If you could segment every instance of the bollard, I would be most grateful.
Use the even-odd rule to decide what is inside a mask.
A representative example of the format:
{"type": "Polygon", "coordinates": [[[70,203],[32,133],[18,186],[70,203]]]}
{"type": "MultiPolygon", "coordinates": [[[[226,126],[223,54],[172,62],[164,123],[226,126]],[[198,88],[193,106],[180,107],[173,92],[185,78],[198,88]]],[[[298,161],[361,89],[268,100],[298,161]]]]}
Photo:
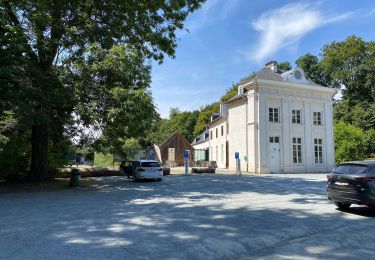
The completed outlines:
{"type": "Polygon", "coordinates": [[[79,186],[80,179],[81,177],[81,173],[79,169],[75,168],[73,170],[72,168],[70,180],[70,185],[71,187],[75,187],[79,186]]]}

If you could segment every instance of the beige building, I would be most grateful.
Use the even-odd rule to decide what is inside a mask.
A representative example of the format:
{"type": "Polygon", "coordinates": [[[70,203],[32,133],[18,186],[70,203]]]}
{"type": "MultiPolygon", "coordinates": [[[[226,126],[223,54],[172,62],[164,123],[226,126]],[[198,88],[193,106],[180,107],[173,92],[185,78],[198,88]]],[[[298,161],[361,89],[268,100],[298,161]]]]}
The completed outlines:
{"type": "Polygon", "coordinates": [[[272,61],[257,73],[256,77],[241,84],[238,88],[238,94],[221,105],[220,114],[209,123],[209,160],[217,162],[218,168],[236,169],[235,152],[240,153],[241,165],[241,170],[259,173],[286,173],[309,172],[329,172],[334,166],[333,114],[332,110],[333,100],[337,90],[315,84],[306,78],[302,69],[297,67],[289,71],[278,70],[276,62],[272,61]]]}

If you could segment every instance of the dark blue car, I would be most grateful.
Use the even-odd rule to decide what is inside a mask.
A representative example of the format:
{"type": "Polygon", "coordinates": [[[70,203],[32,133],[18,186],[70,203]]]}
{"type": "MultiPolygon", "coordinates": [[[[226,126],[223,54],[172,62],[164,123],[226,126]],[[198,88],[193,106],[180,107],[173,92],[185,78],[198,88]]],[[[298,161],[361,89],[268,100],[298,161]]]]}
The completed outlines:
{"type": "Polygon", "coordinates": [[[370,206],[371,207],[375,207],[375,161],[357,161],[353,162],[349,162],[338,165],[327,177],[327,185],[328,199],[334,202],[339,209],[347,209],[353,204],[370,206]]]}

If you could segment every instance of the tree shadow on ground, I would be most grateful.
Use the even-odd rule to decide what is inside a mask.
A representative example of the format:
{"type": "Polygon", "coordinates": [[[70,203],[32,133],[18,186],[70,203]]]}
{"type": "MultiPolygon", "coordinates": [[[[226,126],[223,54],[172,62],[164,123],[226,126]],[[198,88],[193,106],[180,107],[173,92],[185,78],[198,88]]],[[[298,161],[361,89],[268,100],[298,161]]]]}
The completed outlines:
{"type": "Polygon", "coordinates": [[[160,183],[154,182],[138,183],[129,181],[124,178],[99,179],[97,185],[69,193],[53,193],[48,199],[40,193],[31,193],[27,198],[23,195],[5,206],[0,206],[1,211],[0,218],[0,258],[20,258],[24,256],[52,258],[76,258],[143,259],[147,258],[158,259],[215,259],[307,257],[336,259],[347,258],[369,258],[373,252],[372,244],[363,241],[373,241],[374,235],[367,231],[374,229],[375,225],[372,219],[335,210],[325,197],[324,182],[306,178],[302,180],[297,177],[285,179],[277,176],[271,177],[185,176],[172,176],[166,178],[160,183]]]}

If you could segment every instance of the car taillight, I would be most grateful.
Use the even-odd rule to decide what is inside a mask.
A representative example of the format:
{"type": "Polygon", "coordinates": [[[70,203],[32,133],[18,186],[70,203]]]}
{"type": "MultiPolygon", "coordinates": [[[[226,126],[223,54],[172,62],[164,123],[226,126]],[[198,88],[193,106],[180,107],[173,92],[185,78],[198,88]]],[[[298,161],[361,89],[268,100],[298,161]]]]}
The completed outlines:
{"type": "Polygon", "coordinates": [[[375,177],[356,177],[355,179],[360,182],[365,183],[367,183],[373,181],[375,178],[375,177]]]}

